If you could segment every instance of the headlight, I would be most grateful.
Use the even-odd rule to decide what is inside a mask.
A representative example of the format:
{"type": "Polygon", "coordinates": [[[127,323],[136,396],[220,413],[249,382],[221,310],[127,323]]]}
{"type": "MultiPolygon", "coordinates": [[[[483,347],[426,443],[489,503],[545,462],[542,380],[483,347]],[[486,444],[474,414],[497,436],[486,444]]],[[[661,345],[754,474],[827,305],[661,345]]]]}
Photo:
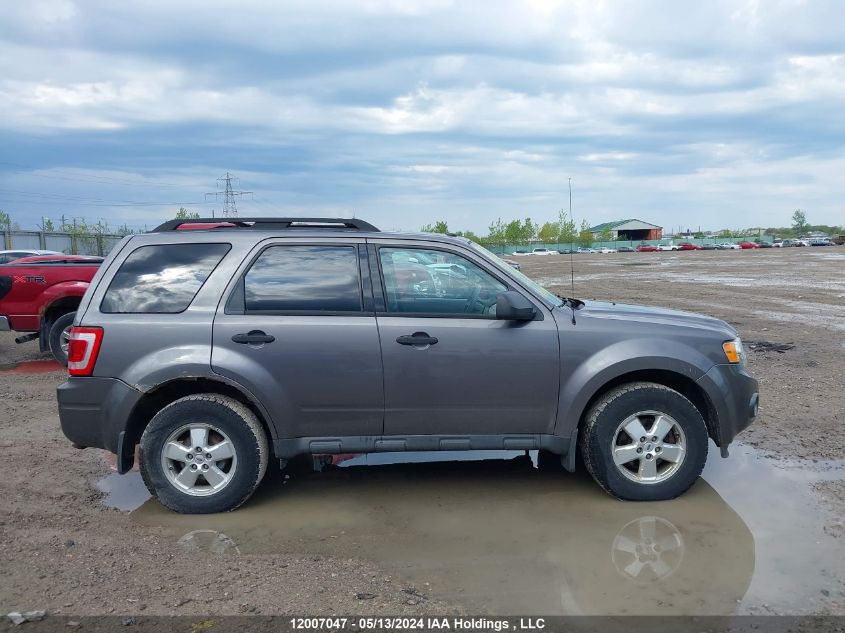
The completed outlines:
{"type": "Polygon", "coordinates": [[[733,340],[723,343],[723,349],[729,363],[734,364],[740,364],[744,365],[746,362],[746,358],[740,337],[733,340]]]}

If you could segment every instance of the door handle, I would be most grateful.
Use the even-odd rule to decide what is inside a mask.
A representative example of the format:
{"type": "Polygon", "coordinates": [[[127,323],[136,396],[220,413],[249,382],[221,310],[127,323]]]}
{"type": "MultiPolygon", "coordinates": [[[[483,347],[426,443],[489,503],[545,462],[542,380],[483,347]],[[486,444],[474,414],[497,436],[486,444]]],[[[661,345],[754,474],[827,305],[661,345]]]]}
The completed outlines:
{"type": "Polygon", "coordinates": [[[437,344],[439,339],[431,336],[424,332],[415,332],[415,334],[399,336],[396,340],[397,343],[404,345],[418,346],[422,347],[437,344]]]}
{"type": "Polygon", "coordinates": [[[275,337],[260,330],[253,330],[247,333],[240,333],[232,336],[232,341],[236,343],[245,344],[258,344],[271,343],[275,341],[275,337]]]}

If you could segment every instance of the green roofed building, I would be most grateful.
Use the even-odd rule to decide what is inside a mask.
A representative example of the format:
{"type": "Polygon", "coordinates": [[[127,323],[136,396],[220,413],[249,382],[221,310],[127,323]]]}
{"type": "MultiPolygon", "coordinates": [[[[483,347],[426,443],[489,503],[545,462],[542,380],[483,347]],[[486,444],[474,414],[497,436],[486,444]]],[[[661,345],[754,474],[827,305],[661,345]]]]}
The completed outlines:
{"type": "Polygon", "coordinates": [[[635,219],[627,219],[608,222],[594,226],[589,229],[596,241],[602,239],[602,235],[605,231],[609,231],[611,236],[611,240],[637,241],[650,240],[661,240],[664,232],[662,227],[635,219]]]}

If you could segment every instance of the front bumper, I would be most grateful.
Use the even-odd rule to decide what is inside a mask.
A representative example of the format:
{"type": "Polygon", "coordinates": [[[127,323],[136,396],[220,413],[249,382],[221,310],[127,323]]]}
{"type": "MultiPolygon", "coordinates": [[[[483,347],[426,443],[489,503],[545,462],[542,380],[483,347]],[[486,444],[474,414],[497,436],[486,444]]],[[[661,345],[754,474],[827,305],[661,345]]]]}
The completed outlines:
{"type": "Polygon", "coordinates": [[[117,454],[124,447],[120,447],[120,435],[125,430],[132,411],[143,394],[139,391],[117,379],[96,377],[70,377],[67,381],[58,386],[57,393],[59,416],[62,430],[66,437],[77,446],[102,448],[117,454]]]}
{"type": "Polygon", "coordinates": [[[698,379],[698,383],[706,392],[715,411],[717,423],[713,431],[715,443],[723,449],[723,456],[726,448],[741,431],[749,426],[757,416],[759,404],[759,382],[740,364],[724,364],[712,367],[705,375],[698,379]]]}

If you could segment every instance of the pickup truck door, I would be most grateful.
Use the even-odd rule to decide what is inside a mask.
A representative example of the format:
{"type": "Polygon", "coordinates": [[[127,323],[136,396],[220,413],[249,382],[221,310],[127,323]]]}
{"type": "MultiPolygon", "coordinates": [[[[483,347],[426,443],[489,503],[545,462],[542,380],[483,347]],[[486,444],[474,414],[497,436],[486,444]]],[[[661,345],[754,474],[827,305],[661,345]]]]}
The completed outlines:
{"type": "Polygon", "coordinates": [[[385,406],[384,435],[467,435],[553,433],[557,413],[559,389],[559,340],[556,323],[548,309],[473,252],[446,244],[370,239],[369,250],[384,374],[385,406]],[[526,323],[495,319],[495,296],[506,290],[520,291],[538,308],[538,319],[526,323]]]}

